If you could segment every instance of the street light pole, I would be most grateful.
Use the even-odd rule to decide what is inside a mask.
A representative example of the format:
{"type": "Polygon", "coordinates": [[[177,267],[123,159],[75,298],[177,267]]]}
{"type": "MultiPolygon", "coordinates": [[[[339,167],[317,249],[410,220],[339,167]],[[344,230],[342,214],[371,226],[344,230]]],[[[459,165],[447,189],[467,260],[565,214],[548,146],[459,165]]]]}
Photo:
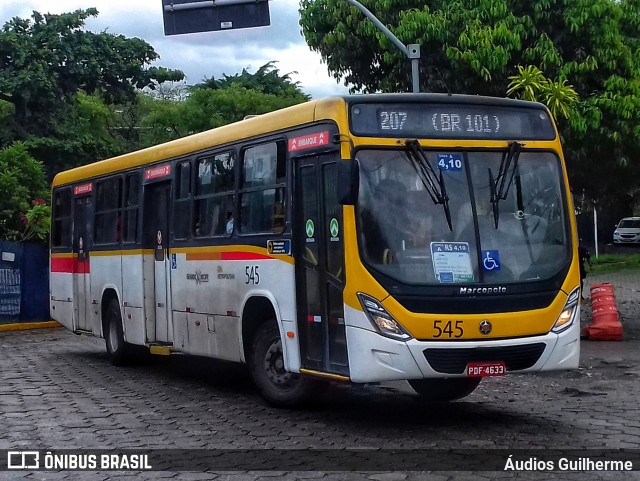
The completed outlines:
{"type": "Polygon", "coordinates": [[[393,33],[364,6],[356,0],[345,0],[350,4],[359,9],[366,17],[370,19],[373,23],[400,51],[404,53],[407,59],[411,60],[412,78],[412,89],[413,93],[419,93],[419,72],[420,44],[410,44],[405,46],[393,33]]]}

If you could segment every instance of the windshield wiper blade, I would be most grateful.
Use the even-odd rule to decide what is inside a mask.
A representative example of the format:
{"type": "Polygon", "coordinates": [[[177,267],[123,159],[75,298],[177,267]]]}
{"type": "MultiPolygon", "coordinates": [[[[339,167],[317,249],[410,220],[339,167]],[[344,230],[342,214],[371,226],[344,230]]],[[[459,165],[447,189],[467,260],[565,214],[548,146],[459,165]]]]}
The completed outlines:
{"type": "Polygon", "coordinates": [[[490,195],[490,201],[492,206],[495,228],[498,229],[499,214],[498,204],[500,200],[506,200],[517,169],[520,153],[523,145],[514,141],[509,146],[509,151],[503,154],[498,174],[494,179],[491,169],[489,169],[490,195]],[[511,175],[507,181],[508,172],[511,167],[511,175]]]}
{"type": "Polygon", "coordinates": [[[449,229],[453,232],[451,214],[449,204],[449,198],[447,194],[443,173],[440,169],[438,177],[429,161],[426,154],[416,139],[410,139],[405,142],[408,149],[408,157],[419,178],[435,205],[442,204],[449,229]]]}

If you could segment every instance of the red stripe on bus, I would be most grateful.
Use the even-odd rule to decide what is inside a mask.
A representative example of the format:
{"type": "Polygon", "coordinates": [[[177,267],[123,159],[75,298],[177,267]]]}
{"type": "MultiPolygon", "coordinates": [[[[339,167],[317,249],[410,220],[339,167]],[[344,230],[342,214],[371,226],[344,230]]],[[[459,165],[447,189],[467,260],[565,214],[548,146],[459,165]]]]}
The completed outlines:
{"type": "Polygon", "coordinates": [[[221,252],[221,260],[257,260],[274,259],[267,255],[249,252],[221,252]]]}
{"type": "Polygon", "coordinates": [[[77,273],[86,274],[90,273],[90,265],[89,261],[79,261],[75,258],[51,258],[51,273],[77,273]]]}

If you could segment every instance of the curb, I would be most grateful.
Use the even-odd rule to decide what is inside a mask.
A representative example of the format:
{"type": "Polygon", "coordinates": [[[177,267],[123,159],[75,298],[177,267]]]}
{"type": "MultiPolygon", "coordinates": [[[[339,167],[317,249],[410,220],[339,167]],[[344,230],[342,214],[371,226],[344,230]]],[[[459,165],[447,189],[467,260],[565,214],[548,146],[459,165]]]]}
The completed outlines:
{"type": "Polygon", "coordinates": [[[10,331],[25,330],[45,328],[51,328],[62,327],[62,325],[55,321],[47,321],[45,322],[29,322],[9,324],[0,324],[0,332],[5,331],[10,331]]]}

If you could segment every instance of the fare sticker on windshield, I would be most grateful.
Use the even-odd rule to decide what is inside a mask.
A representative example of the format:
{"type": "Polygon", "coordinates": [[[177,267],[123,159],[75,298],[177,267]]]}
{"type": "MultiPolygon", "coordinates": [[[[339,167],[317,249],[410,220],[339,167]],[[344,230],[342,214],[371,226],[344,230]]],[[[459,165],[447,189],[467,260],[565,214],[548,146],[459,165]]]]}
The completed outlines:
{"type": "Polygon", "coordinates": [[[437,154],[437,161],[438,169],[442,171],[449,172],[462,172],[463,160],[461,154],[453,153],[446,154],[437,154]]]}
{"type": "Polygon", "coordinates": [[[465,242],[433,242],[430,244],[435,277],[441,283],[465,283],[474,282],[474,276],[471,262],[469,244],[465,242]]]}

